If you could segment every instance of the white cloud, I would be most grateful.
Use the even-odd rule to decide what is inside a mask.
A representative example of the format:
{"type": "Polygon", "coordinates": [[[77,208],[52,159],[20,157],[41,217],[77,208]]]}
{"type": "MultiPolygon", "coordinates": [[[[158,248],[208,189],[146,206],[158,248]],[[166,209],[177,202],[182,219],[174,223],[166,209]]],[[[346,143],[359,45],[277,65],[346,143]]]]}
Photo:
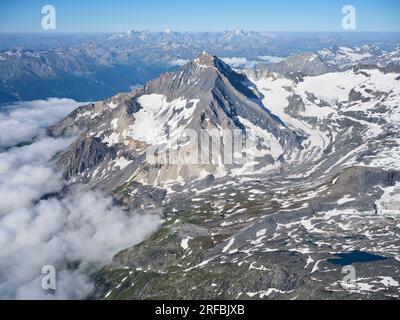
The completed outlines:
{"type": "Polygon", "coordinates": [[[31,205],[35,201],[47,193],[58,191],[62,188],[63,184],[61,179],[61,175],[54,172],[49,162],[53,155],[67,147],[72,141],[72,138],[58,139],[48,138],[44,138],[30,145],[18,148],[13,148],[6,152],[0,153],[0,216],[6,212],[31,205]]]}
{"type": "Polygon", "coordinates": [[[257,61],[251,61],[244,57],[225,57],[221,59],[227,64],[234,68],[253,68],[258,64],[261,62],[257,61]]]}
{"type": "Polygon", "coordinates": [[[266,56],[258,56],[258,58],[268,63],[278,63],[287,59],[285,58],[274,56],[264,55],[266,56]]]}
{"type": "Polygon", "coordinates": [[[47,100],[41,100],[26,102],[22,102],[2,108],[0,115],[0,149],[10,147],[19,143],[27,141],[33,137],[42,133],[46,127],[54,123],[82,104],[73,100],[64,99],[51,98],[47,100]]]}
{"type": "Polygon", "coordinates": [[[173,66],[179,66],[179,67],[183,66],[191,61],[184,59],[176,59],[171,61],[170,60],[170,64],[173,66]]]}
{"type": "Polygon", "coordinates": [[[274,56],[270,56],[266,55],[264,56],[258,56],[258,60],[249,60],[248,58],[244,57],[226,57],[222,58],[223,61],[229,65],[234,68],[240,69],[245,68],[251,69],[255,68],[258,64],[273,63],[277,63],[282,61],[286,59],[285,58],[274,56]]]}
{"type": "MultiPolygon", "coordinates": [[[[156,214],[140,214],[136,212],[127,212],[113,202],[112,198],[98,191],[87,190],[82,187],[76,187],[61,197],[41,198],[46,194],[60,191],[65,184],[60,175],[54,171],[49,161],[58,152],[71,143],[73,138],[54,139],[43,135],[44,128],[66,114],[79,104],[74,102],[71,106],[63,100],[51,100],[20,104],[22,109],[18,111],[14,105],[12,112],[1,113],[0,127],[7,125],[9,129],[13,129],[12,124],[17,125],[30,123],[32,129],[20,135],[2,135],[3,146],[9,146],[22,139],[29,139],[40,134],[32,144],[21,147],[14,147],[0,154],[0,299],[34,299],[51,298],[78,299],[86,297],[94,287],[88,277],[88,268],[95,266],[99,267],[111,260],[112,256],[120,250],[138,243],[155,231],[160,222],[160,216],[156,214]],[[49,264],[57,268],[57,288],[54,295],[49,295],[41,287],[41,268],[49,264]],[[68,262],[78,263],[72,269],[68,262]]],[[[15,131],[21,132],[16,126],[15,131]]]]}

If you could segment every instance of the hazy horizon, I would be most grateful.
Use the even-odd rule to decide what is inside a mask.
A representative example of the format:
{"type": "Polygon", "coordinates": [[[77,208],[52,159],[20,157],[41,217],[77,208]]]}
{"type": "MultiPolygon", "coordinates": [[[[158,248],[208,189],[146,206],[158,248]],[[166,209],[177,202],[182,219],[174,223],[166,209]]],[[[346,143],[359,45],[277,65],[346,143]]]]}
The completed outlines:
{"type": "Polygon", "coordinates": [[[117,1],[88,1],[82,2],[74,0],[66,1],[54,0],[48,4],[38,0],[27,1],[15,0],[5,0],[0,3],[0,32],[24,33],[29,32],[50,32],[41,29],[42,9],[44,5],[52,5],[57,11],[57,32],[70,33],[80,32],[89,33],[112,33],[135,29],[142,30],[158,31],[169,29],[178,31],[205,32],[242,29],[247,30],[278,30],[273,32],[331,32],[342,31],[343,7],[350,5],[355,8],[357,16],[357,24],[354,30],[362,32],[400,32],[400,21],[397,14],[400,8],[400,3],[395,0],[374,0],[370,1],[354,0],[349,3],[341,0],[322,1],[312,0],[305,1],[285,0],[279,2],[260,0],[252,0],[244,2],[223,0],[216,2],[209,0],[198,2],[185,2],[177,0],[164,1],[158,0],[150,0],[145,2],[121,0],[117,1]]]}

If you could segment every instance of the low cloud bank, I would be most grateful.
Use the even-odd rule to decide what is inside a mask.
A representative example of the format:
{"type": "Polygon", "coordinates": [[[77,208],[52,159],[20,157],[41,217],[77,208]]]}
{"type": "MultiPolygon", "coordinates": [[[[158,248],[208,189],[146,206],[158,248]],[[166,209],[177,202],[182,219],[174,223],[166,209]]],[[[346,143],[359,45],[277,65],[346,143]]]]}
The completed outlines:
{"type": "Polygon", "coordinates": [[[46,128],[60,119],[82,104],[70,99],[59,99],[53,98],[46,100],[41,100],[26,102],[21,102],[16,104],[5,106],[0,109],[0,149],[10,147],[22,142],[28,141],[37,135],[42,134],[45,129],[46,128]]]}
{"type": "Polygon", "coordinates": [[[61,175],[55,172],[49,162],[54,155],[65,148],[72,142],[72,138],[68,139],[64,139],[42,138],[30,145],[17,148],[12,148],[5,152],[0,153],[0,217],[5,214],[13,210],[26,207],[31,205],[42,196],[47,193],[60,191],[63,185],[61,175]]]}
{"type": "Polygon", "coordinates": [[[244,57],[226,57],[221,59],[230,66],[234,68],[254,68],[258,63],[259,65],[260,61],[251,61],[244,57]]]}
{"type": "Polygon", "coordinates": [[[281,62],[287,59],[285,58],[275,56],[271,56],[267,55],[265,56],[259,56],[258,58],[262,60],[267,63],[271,63],[272,64],[281,62]]]}
{"type": "Polygon", "coordinates": [[[82,192],[77,189],[61,200],[55,198],[41,201],[32,207],[15,210],[3,216],[0,220],[0,268],[3,279],[0,284],[0,298],[30,299],[43,298],[78,299],[84,298],[91,293],[93,287],[86,275],[91,264],[106,264],[120,250],[140,242],[157,228],[159,223],[159,217],[154,215],[141,215],[131,212],[129,215],[113,203],[113,199],[99,192],[91,191],[82,192]],[[41,288],[42,279],[41,270],[44,265],[54,265],[57,271],[57,277],[55,294],[51,295],[41,288]],[[75,270],[66,269],[66,262],[76,262],[80,264],[75,270]]]}
{"type": "Polygon", "coordinates": [[[60,191],[65,184],[61,177],[51,166],[50,161],[56,153],[62,150],[72,142],[73,138],[54,139],[43,135],[44,128],[60,119],[80,104],[73,101],[70,105],[64,98],[17,104],[0,112],[0,128],[8,128],[12,134],[1,131],[1,145],[12,148],[0,153],[0,299],[81,299],[86,297],[93,291],[93,286],[88,277],[88,268],[105,264],[111,261],[113,255],[119,251],[142,241],[159,227],[161,216],[154,214],[140,214],[136,212],[127,212],[113,202],[112,198],[98,191],[86,190],[82,187],[76,187],[61,198],[52,197],[42,198],[47,194],[60,191]],[[50,293],[41,288],[43,265],[53,265],[57,272],[55,292],[50,293]],[[19,147],[10,147],[33,137],[37,137],[32,144],[19,147]],[[18,126],[29,123],[29,130],[23,130],[18,126]],[[74,268],[69,267],[73,261],[74,268]]]}
{"type": "Polygon", "coordinates": [[[243,68],[252,69],[256,67],[257,65],[262,64],[272,64],[280,62],[286,59],[284,58],[273,56],[258,56],[258,60],[250,60],[245,57],[228,57],[222,58],[223,61],[232,67],[241,69],[243,68]]]}
{"type": "Polygon", "coordinates": [[[190,60],[184,59],[177,59],[173,60],[169,63],[173,66],[177,66],[181,67],[185,65],[190,62],[190,60]]]}

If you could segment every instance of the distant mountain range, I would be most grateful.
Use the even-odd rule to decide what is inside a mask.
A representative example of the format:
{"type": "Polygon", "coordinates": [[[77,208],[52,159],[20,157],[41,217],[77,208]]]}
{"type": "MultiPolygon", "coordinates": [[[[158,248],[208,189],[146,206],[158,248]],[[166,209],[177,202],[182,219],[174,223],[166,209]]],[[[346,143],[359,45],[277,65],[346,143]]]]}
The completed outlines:
{"type": "Polygon", "coordinates": [[[395,34],[388,40],[388,35],[384,34],[379,37],[375,34],[355,37],[339,34],[311,34],[307,35],[284,33],[250,32],[237,30],[235,31],[199,33],[134,31],[109,35],[67,36],[60,35],[50,38],[35,36],[27,38],[22,35],[0,35],[3,46],[0,52],[0,103],[4,103],[53,97],[65,97],[85,101],[104,99],[119,92],[126,92],[149,81],[164,72],[176,70],[180,66],[195,58],[199,53],[205,50],[224,58],[234,67],[242,68],[273,63],[296,53],[315,52],[331,71],[339,64],[342,69],[349,68],[357,63],[386,64],[385,60],[394,62],[399,50],[393,51],[400,42],[400,37],[395,34]],[[369,37],[370,44],[363,48],[361,44],[369,37]],[[328,47],[332,47],[332,51],[319,51],[328,47]],[[383,45],[382,50],[373,44],[383,45]]]}

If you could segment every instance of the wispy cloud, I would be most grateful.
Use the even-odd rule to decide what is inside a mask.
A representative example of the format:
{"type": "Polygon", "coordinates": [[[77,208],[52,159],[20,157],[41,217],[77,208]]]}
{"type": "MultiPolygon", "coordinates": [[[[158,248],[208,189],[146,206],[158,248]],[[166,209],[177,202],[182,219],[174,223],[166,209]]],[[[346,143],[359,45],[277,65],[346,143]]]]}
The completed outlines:
{"type": "Polygon", "coordinates": [[[0,115],[0,149],[9,147],[28,140],[40,134],[44,129],[64,116],[80,105],[81,103],[68,99],[60,99],[52,98],[52,99],[18,103],[4,107],[2,107],[0,115]]]}
{"type": "Polygon", "coordinates": [[[227,64],[234,68],[253,68],[258,64],[261,62],[257,61],[251,61],[244,57],[225,57],[221,59],[227,64]]]}
{"type": "Polygon", "coordinates": [[[170,60],[170,64],[173,66],[178,66],[180,67],[190,62],[190,60],[182,59],[176,59],[171,61],[170,60]]]}
{"type": "Polygon", "coordinates": [[[259,56],[257,57],[265,62],[273,64],[274,63],[278,63],[284,61],[286,58],[274,56],[264,55],[266,56],[259,56]]]}

